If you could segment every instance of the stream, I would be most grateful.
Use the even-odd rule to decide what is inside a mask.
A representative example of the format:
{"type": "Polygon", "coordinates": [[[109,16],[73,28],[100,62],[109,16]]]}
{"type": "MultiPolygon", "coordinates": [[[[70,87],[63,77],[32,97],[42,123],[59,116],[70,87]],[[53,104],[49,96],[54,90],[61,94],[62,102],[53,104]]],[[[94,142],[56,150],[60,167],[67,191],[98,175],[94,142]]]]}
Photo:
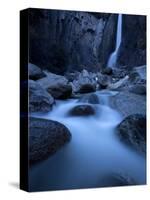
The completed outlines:
{"type": "Polygon", "coordinates": [[[97,187],[102,186],[102,178],[112,173],[122,173],[134,179],[137,184],[145,184],[146,174],[146,162],[144,157],[122,143],[117,136],[115,128],[123,119],[120,113],[110,107],[109,101],[111,96],[117,94],[114,92],[105,90],[96,92],[100,100],[100,104],[92,104],[96,110],[96,114],[92,116],[69,116],[68,113],[70,109],[77,105],[84,104],[88,104],[88,103],[79,102],[78,99],[71,99],[63,101],[57,101],[52,111],[48,113],[34,113],[33,116],[58,121],[65,125],[70,131],[72,135],[71,141],[47,159],[31,167],[29,171],[29,186],[32,191],[47,190],[69,189],[97,187]]]}

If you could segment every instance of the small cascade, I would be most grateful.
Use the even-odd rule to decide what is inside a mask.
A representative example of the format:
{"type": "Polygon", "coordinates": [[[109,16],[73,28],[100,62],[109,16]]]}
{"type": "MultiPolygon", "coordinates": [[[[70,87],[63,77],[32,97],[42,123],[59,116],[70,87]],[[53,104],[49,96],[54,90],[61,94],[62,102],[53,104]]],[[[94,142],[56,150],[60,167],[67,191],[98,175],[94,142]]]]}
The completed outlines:
{"type": "Polygon", "coordinates": [[[52,156],[38,164],[30,168],[29,175],[29,182],[31,191],[44,190],[53,190],[73,188],[97,187],[103,185],[103,176],[107,177],[110,174],[114,172],[121,172],[130,176],[136,181],[141,184],[145,183],[145,161],[143,157],[137,154],[125,145],[124,146],[117,137],[116,132],[116,127],[122,120],[122,116],[115,110],[110,107],[110,101],[113,95],[116,95],[117,91],[102,90],[104,91],[98,91],[94,94],[99,98],[100,102],[99,104],[92,104],[85,102],[81,102],[77,99],[72,99],[65,101],[57,101],[53,110],[47,113],[34,113],[34,117],[45,118],[45,119],[57,121],[63,124],[70,130],[72,137],[71,141],[52,156]],[[83,105],[83,104],[92,106],[95,110],[95,115],[89,116],[71,116],[67,113],[74,107],[78,105],[83,105]]]}
{"type": "Polygon", "coordinates": [[[116,39],[116,43],[114,52],[110,55],[107,65],[109,67],[114,68],[116,65],[117,57],[119,48],[121,43],[122,37],[122,14],[119,14],[118,17],[117,30],[116,39]]]}

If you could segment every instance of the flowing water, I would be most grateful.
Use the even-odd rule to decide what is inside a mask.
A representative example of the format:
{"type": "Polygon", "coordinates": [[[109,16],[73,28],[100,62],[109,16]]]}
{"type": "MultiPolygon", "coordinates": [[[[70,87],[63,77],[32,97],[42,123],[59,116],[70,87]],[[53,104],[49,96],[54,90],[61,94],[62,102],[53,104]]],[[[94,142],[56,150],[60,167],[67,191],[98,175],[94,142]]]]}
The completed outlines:
{"type": "Polygon", "coordinates": [[[122,121],[122,117],[116,110],[112,109],[109,105],[110,96],[114,95],[115,92],[106,91],[96,92],[96,93],[100,99],[101,104],[91,104],[95,107],[96,114],[89,117],[72,117],[68,115],[69,110],[75,106],[81,104],[88,104],[81,102],[79,103],[77,99],[75,99],[64,101],[58,101],[52,111],[46,114],[33,114],[37,117],[59,121],[65,125],[70,131],[72,135],[72,138],[70,142],[64,146],[52,156],[38,164],[35,165],[30,168],[29,177],[30,191],[43,190],[72,189],[77,188],[96,187],[103,186],[101,183],[101,179],[111,173],[123,173],[133,178],[137,184],[145,184],[145,158],[123,144],[118,138],[115,131],[116,126],[122,121]]]}
{"type": "Polygon", "coordinates": [[[118,17],[117,29],[116,38],[116,44],[114,52],[111,54],[109,59],[108,62],[107,66],[113,68],[116,66],[118,51],[121,43],[122,37],[122,14],[119,14],[118,17]]]}

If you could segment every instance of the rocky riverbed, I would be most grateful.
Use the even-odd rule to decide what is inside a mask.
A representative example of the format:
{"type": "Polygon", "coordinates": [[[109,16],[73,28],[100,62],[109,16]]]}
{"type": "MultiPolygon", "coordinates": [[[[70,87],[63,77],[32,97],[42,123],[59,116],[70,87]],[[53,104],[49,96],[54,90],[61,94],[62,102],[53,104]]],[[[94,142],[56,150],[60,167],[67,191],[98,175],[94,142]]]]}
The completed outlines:
{"type": "Polygon", "coordinates": [[[99,187],[146,184],[146,69],[146,17],[137,15],[67,11],[39,9],[28,9],[29,21],[29,45],[30,43],[28,66],[23,66],[29,77],[21,82],[21,86],[29,92],[29,185],[30,191],[95,187],[99,187]]]}
{"type": "MultiPolygon", "coordinates": [[[[70,124],[74,122],[76,124],[76,119],[87,120],[87,127],[92,122],[93,118],[97,123],[104,124],[111,122],[114,125],[112,130],[116,141],[122,146],[131,149],[131,154],[134,152],[144,159],[146,151],[146,83],[145,70],[146,66],[142,66],[138,68],[134,68],[129,72],[122,69],[122,76],[115,70],[107,68],[101,72],[97,73],[89,72],[85,69],[80,72],[76,72],[62,76],[63,75],[57,75],[47,71],[40,71],[39,67],[29,63],[28,67],[30,68],[29,73],[29,108],[31,117],[29,121],[29,136],[30,140],[29,157],[31,166],[33,166],[31,169],[31,178],[34,173],[34,167],[40,165],[37,163],[49,162],[49,159],[55,155],[60,155],[64,148],[65,148],[75,140],[75,134],[80,126],[80,123],[72,128],[70,124]],[[59,102],[67,106],[70,101],[75,103],[70,103],[70,108],[66,107],[66,110],[59,110],[59,102]],[[115,119],[115,112],[120,116],[118,122],[113,122],[115,119]],[[57,114],[61,117],[55,117],[55,111],[58,108],[57,114]],[[114,114],[109,112],[109,109],[115,110],[114,114]],[[32,67],[38,71],[38,77],[32,67]],[[67,117],[73,121],[67,123],[67,117]],[[111,119],[106,119],[110,116],[111,114],[111,119]],[[62,119],[66,117],[66,122],[62,119]]],[[[135,177],[138,175],[132,176],[126,169],[118,174],[114,169],[111,174],[100,178],[101,179],[92,185],[101,186],[131,185],[143,183],[143,179],[135,177]]],[[[99,131],[106,132],[105,128],[99,128],[99,131]]],[[[85,134],[81,124],[81,128],[80,133],[85,134]]],[[[102,150],[107,152],[107,146],[102,150]]],[[[100,146],[98,153],[102,151],[100,146]]],[[[97,140],[102,140],[98,136],[97,140]]],[[[34,177],[31,181],[33,185],[34,177]]],[[[98,127],[96,132],[98,132],[98,127]]]]}

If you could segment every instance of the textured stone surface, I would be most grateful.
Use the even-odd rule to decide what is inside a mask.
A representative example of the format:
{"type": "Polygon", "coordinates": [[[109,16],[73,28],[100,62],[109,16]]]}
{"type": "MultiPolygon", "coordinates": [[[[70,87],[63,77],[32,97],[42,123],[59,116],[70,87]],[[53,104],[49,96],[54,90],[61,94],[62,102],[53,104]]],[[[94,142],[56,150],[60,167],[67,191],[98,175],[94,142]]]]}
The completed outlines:
{"type": "Polygon", "coordinates": [[[119,65],[126,66],[132,66],[130,67],[146,64],[146,18],[145,16],[131,15],[123,15],[122,34],[122,41],[121,46],[119,51],[118,60],[119,65]]]}
{"type": "Polygon", "coordinates": [[[46,76],[42,70],[37,66],[31,63],[29,63],[28,66],[29,79],[36,80],[37,80],[46,76]]]}
{"type": "Polygon", "coordinates": [[[133,114],[135,115],[131,115],[124,119],[117,127],[117,133],[122,141],[127,144],[139,151],[145,153],[146,151],[146,117],[143,115],[137,114],[133,114]]]}
{"type": "Polygon", "coordinates": [[[39,80],[38,79],[38,83],[56,99],[66,99],[70,97],[72,93],[72,88],[70,84],[69,84],[67,79],[64,76],[58,75],[51,73],[47,72],[46,75],[46,77],[39,80]]]}
{"type": "Polygon", "coordinates": [[[29,80],[29,110],[31,112],[46,112],[50,111],[54,103],[54,98],[43,88],[35,81],[31,80],[29,80]]]}
{"type": "Polygon", "coordinates": [[[69,130],[62,124],[58,122],[55,121],[31,117],[29,120],[29,157],[30,163],[34,163],[42,160],[53,154],[58,150],[67,142],[71,139],[71,135],[69,130]]]}
{"type": "Polygon", "coordinates": [[[29,16],[30,52],[29,59],[30,57],[30,62],[34,63],[42,68],[48,68],[51,72],[59,74],[63,74],[65,71],[74,69],[78,70],[82,70],[84,68],[92,70],[98,70],[98,65],[99,59],[98,54],[99,50],[99,46],[101,42],[104,26],[107,19],[107,14],[100,15],[97,17],[90,13],[86,12],[77,12],[67,11],[51,10],[29,9],[29,16]]]}
{"type": "Polygon", "coordinates": [[[93,107],[89,105],[78,105],[76,106],[69,111],[69,115],[74,116],[85,116],[94,115],[95,113],[95,111],[93,107]]]}

